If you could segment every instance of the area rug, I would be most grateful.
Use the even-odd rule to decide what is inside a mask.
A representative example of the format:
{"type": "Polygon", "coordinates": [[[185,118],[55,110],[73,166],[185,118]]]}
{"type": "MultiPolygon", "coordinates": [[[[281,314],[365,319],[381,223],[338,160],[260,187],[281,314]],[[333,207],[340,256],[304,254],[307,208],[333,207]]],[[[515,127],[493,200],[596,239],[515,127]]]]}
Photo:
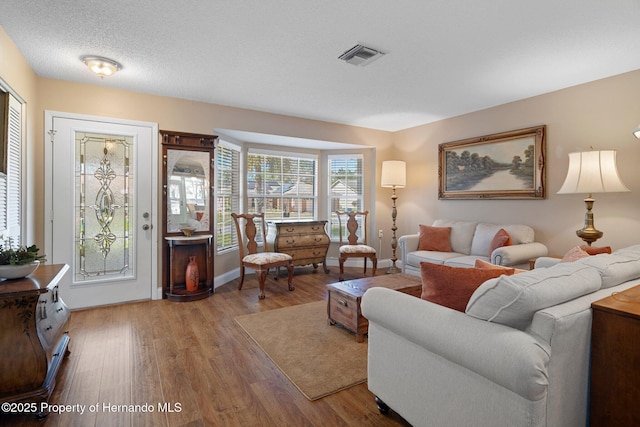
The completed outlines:
{"type": "Polygon", "coordinates": [[[367,342],[357,343],[353,334],[340,327],[329,325],[327,321],[327,301],[319,301],[312,303],[304,304],[236,317],[236,321],[262,349],[292,383],[310,400],[315,400],[367,381],[367,342]]]}

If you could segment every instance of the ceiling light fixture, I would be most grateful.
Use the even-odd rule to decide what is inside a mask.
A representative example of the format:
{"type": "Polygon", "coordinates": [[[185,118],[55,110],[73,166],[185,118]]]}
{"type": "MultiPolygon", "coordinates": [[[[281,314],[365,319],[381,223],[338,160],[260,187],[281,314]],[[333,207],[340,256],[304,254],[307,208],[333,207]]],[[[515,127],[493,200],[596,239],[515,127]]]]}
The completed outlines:
{"type": "Polygon", "coordinates": [[[102,78],[110,76],[114,74],[122,68],[121,64],[113,60],[107,58],[96,56],[85,56],[81,58],[81,59],[84,64],[93,72],[102,78]]]}

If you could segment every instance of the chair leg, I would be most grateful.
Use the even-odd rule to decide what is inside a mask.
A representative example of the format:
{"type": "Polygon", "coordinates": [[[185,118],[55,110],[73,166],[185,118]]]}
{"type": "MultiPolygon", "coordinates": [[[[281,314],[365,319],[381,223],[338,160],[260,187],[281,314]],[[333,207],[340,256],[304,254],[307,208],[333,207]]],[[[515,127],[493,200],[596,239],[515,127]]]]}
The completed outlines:
{"type": "Polygon", "coordinates": [[[373,268],[373,273],[372,271],[373,276],[375,276],[377,268],[377,257],[373,256],[371,260],[372,260],[373,268]]]}
{"type": "Polygon", "coordinates": [[[292,262],[287,265],[288,275],[288,287],[289,291],[293,291],[295,289],[292,283],[294,271],[293,263],[292,262]]]}
{"type": "Polygon", "coordinates": [[[245,270],[244,266],[241,266],[240,278],[240,282],[238,288],[238,290],[241,290],[243,285],[245,274],[245,270]]]}
{"type": "Polygon", "coordinates": [[[259,299],[265,299],[266,295],[265,294],[265,283],[268,272],[268,268],[264,270],[260,269],[256,271],[257,276],[258,274],[260,292],[259,299]]]}
{"type": "Polygon", "coordinates": [[[339,281],[343,281],[345,279],[343,278],[344,272],[344,266],[345,258],[341,257],[339,257],[339,266],[340,270],[339,275],[339,281]]]}
{"type": "Polygon", "coordinates": [[[363,258],[364,262],[363,276],[366,276],[367,266],[367,257],[365,257],[363,258]]]}

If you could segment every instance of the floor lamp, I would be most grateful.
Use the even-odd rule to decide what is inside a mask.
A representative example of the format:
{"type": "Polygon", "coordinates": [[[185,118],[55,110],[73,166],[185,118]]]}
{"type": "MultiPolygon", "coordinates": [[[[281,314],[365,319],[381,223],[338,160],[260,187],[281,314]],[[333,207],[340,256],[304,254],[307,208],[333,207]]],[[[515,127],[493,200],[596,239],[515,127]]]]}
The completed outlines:
{"type": "Polygon", "coordinates": [[[620,179],[616,164],[616,150],[607,150],[605,151],[594,151],[569,153],[569,166],[566,178],[557,194],[568,194],[587,193],[588,197],[584,201],[586,205],[585,222],[584,227],[575,233],[590,246],[594,242],[603,236],[603,232],[595,229],[592,209],[595,201],[592,197],[592,193],[609,192],[625,192],[630,191],[620,179]]]}
{"type": "Polygon", "coordinates": [[[388,161],[383,161],[382,165],[381,182],[381,187],[389,187],[393,189],[392,198],[392,238],[391,242],[392,254],[391,260],[393,265],[388,269],[387,274],[397,273],[400,271],[395,265],[397,260],[396,255],[397,242],[396,235],[396,220],[397,214],[396,203],[397,197],[396,192],[396,188],[404,188],[406,185],[406,163],[403,161],[392,160],[388,161]]]}

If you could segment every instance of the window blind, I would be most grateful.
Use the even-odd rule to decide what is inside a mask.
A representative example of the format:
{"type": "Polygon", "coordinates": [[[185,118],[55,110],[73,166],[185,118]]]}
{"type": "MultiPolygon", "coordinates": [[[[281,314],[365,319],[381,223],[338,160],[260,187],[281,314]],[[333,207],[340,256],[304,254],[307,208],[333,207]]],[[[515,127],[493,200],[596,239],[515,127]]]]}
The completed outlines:
{"type": "Polygon", "coordinates": [[[217,250],[220,251],[234,247],[237,247],[238,242],[234,224],[231,215],[232,212],[239,213],[240,205],[240,153],[239,148],[232,145],[228,145],[220,143],[217,147],[217,183],[216,187],[217,201],[216,230],[217,230],[216,239],[217,250]]]}

